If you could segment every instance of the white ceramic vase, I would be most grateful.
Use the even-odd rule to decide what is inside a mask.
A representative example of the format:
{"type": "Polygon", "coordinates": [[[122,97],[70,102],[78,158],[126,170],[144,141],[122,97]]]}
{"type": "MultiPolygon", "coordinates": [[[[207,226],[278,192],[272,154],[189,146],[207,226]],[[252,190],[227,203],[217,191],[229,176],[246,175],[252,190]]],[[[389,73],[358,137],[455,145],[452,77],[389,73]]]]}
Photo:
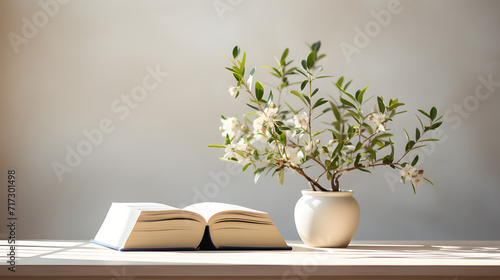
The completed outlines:
{"type": "Polygon", "coordinates": [[[296,205],[294,214],[296,227],[300,237],[306,246],[319,247],[347,247],[351,241],[355,234],[359,223],[360,211],[359,205],[353,196],[353,190],[342,190],[338,192],[326,192],[307,190],[302,190],[302,196],[298,201],[296,205]]]}

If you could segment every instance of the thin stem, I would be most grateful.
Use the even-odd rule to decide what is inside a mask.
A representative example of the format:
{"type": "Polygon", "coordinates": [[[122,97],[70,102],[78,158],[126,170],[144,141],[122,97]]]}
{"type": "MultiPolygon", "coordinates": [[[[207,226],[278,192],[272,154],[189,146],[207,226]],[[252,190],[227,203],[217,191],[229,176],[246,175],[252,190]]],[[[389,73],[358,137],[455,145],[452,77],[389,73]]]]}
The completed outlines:
{"type": "Polygon", "coordinates": [[[309,97],[308,116],[308,131],[309,141],[312,146],[312,131],[311,127],[312,109],[312,80],[310,74],[309,76],[309,89],[310,89],[309,93],[309,97]]]}
{"type": "MultiPolygon", "coordinates": [[[[413,150],[412,148],[408,150],[403,154],[403,156],[395,163],[398,163],[399,165],[399,163],[409,152],[413,150]]],[[[426,132],[427,134],[428,130],[427,130],[425,131],[421,134],[420,139],[422,139],[426,132]]],[[[420,141],[416,141],[414,145],[414,146],[418,144],[417,143],[421,142],[420,141]]],[[[431,122],[429,127],[432,126],[432,120],[431,122]]]]}

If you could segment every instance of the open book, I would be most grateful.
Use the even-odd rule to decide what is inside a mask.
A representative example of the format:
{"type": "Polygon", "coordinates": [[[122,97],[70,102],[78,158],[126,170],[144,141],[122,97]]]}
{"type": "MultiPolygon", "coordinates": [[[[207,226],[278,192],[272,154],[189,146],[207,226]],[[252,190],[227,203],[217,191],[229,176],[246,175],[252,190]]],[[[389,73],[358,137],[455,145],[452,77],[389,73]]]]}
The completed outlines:
{"type": "Polygon", "coordinates": [[[180,209],[157,203],[112,203],[104,222],[92,242],[103,246],[122,251],[159,250],[229,249],[290,249],[267,213],[231,204],[211,202],[202,202],[180,209]]]}

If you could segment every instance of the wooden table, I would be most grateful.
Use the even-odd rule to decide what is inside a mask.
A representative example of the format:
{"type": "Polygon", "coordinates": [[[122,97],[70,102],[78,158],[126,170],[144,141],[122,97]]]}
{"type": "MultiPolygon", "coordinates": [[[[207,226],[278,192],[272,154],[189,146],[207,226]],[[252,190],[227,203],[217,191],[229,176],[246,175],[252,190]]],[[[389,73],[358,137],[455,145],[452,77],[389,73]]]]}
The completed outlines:
{"type": "Polygon", "coordinates": [[[16,241],[16,272],[8,271],[7,256],[9,249],[7,241],[0,241],[0,279],[6,279],[52,279],[99,279],[116,280],[191,279],[291,279],[295,280],[316,279],[410,279],[445,279],[449,280],[480,279],[500,279],[500,241],[355,241],[348,248],[330,249],[306,247],[299,242],[288,242],[294,249],[290,251],[195,251],[161,252],[120,252],[95,245],[86,241],[16,241]]]}

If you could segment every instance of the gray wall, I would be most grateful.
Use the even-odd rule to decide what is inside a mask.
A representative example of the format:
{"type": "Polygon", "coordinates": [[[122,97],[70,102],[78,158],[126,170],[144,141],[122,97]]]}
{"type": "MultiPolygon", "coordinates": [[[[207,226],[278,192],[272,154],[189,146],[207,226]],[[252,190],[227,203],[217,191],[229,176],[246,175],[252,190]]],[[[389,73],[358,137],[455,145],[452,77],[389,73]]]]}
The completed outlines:
{"type": "MultiPolygon", "coordinates": [[[[219,159],[222,151],[207,148],[207,144],[221,142],[219,116],[241,114],[247,111],[242,99],[234,100],[226,93],[234,80],[224,68],[228,63],[220,52],[229,53],[236,43],[248,52],[248,65],[271,65],[286,47],[291,48],[291,55],[300,58],[308,54],[304,42],[322,41],[322,49],[328,54],[323,63],[328,74],[352,78],[356,88],[371,84],[369,92],[405,102],[409,111],[392,127],[398,141],[403,139],[403,127],[414,128],[418,123],[414,115],[417,109],[434,107],[449,113],[441,135],[443,141],[421,152],[421,166],[436,185],[424,184],[413,194],[410,186],[393,181],[396,174],[390,169],[381,169],[369,175],[355,173],[343,176],[343,187],[354,189],[362,214],[356,240],[410,239],[497,239],[500,232],[500,186],[497,111],[500,104],[500,35],[500,1],[402,1],[394,7],[387,1],[82,1],[76,0],[50,7],[53,14],[47,16],[38,1],[0,1],[1,57],[0,74],[1,171],[4,182],[0,192],[1,214],[5,222],[7,169],[17,168],[17,194],[18,238],[88,239],[93,237],[112,201],[153,201],[179,206],[205,200],[235,203],[269,212],[286,239],[299,239],[293,224],[293,207],[307,183],[296,174],[287,173],[284,187],[279,186],[276,178],[262,178],[255,186],[251,173],[235,172],[219,159]],[[95,131],[102,121],[107,131],[79,163],[72,157],[74,167],[59,180],[53,169],[54,162],[66,165],[67,147],[74,149],[86,141],[83,131],[95,131]],[[121,98],[142,84],[148,73],[147,67],[170,73],[125,112],[121,98]],[[380,24],[374,19],[380,10],[391,11],[391,18],[380,24]],[[368,40],[360,40],[357,28],[371,32],[368,40]],[[347,44],[356,49],[350,56],[342,50],[347,44]],[[488,87],[482,86],[481,79],[496,81],[488,87]],[[23,18],[33,23],[33,15],[37,24],[31,30],[23,18]]],[[[271,81],[260,67],[256,79],[271,81]]],[[[335,93],[330,83],[321,91],[335,93]]],[[[6,238],[6,227],[1,227],[2,238],[6,238]]]]}

